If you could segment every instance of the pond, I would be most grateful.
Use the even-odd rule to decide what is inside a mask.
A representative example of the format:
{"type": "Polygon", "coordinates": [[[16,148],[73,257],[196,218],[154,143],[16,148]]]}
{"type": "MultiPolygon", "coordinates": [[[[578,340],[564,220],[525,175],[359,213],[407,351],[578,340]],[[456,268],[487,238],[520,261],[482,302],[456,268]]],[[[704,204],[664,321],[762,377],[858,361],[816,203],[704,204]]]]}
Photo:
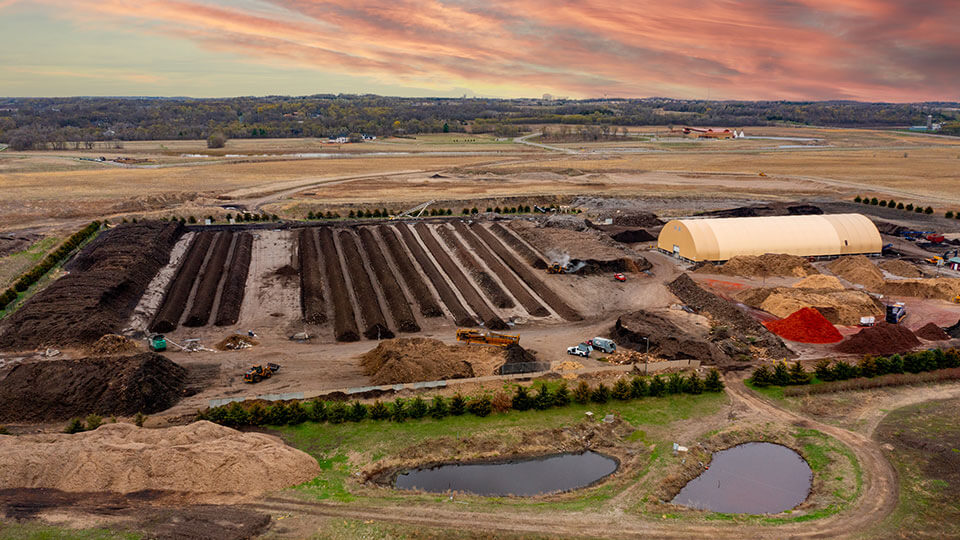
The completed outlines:
{"type": "Polygon", "coordinates": [[[812,483],[812,472],[806,461],[796,451],[781,445],[762,442],[751,442],[716,452],[708,469],[687,484],[671,502],[680,505],[726,513],[771,514],[789,510],[803,502],[808,496],[812,483]]]}
{"type": "Polygon", "coordinates": [[[487,496],[530,496],[570,490],[584,487],[592,484],[616,471],[618,463],[615,459],[590,451],[566,454],[496,463],[457,463],[407,471],[397,476],[394,486],[400,489],[417,489],[430,492],[458,491],[487,496]]]}

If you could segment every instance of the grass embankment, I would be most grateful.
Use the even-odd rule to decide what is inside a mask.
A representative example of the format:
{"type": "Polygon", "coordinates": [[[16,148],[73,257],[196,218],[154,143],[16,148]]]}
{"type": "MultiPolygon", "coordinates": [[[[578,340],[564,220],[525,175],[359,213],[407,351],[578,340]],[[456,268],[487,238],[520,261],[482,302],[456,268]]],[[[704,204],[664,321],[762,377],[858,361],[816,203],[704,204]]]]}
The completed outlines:
{"type": "Polygon", "coordinates": [[[38,240],[24,250],[10,254],[0,259],[0,291],[4,290],[12,285],[20,275],[39,263],[41,259],[58,246],[62,238],[54,236],[50,236],[38,240]]]}
{"type": "Polygon", "coordinates": [[[73,529],[50,526],[33,523],[6,523],[0,520],[0,540],[139,540],[143,535],[127,532],[120,532],[103,529],[73,529]]]}
{"type": "Polygon", "coordinates": [[[960,538],[960,417],[956,412],[960,404],[960,399],[925,402],[898,409],[889,414],[880,424],[875,433],[876,439],[893,447],[884,452],[897,469],[899,480],[899,504],[892,514],[873,530],[864,533],[865,538],[887,537],[892,538],[960,538]]]}
{"type": "MultiPolygon", "coordinates": [[[[306,423],[277,429],[290,444],[316,456],[324,472],[314,480],[296,488],[311,498],[346,502],[356,500],[367,502],[403,500],[441,501],[444,496],[404,494],[393,492],[362,493],[351,476],[362,468],[373,466],[380,460],[401,454],[407,449],[444,437],[467,438],[485,437],[508,441],[519,441],[526,433],[539,432],[569,426],[584,420],[589,410],[597,420],[607,414],[617,414],[637,430],[627,438],[641,445],[654,445],[658,450],[672,443],[670,426],[679,421],[715,413],[729,400],[723,393],[709,393],[698,395],[677,395],[628,401],[613,401],[603,404],[571,404],[565,407],[538,411],[511,411],[484,417],[465,415],[436,420],[429,418],[401,423],[365,421],[357,423],[329,424],[306,423]]],[[[590,507],[608,499],[624,487],[610,483],[591,488],[576,498],[551,502],[516,499],[468,497],[474,503],[510,504],[553,509],[564,508],[569,509],[590,507]]]]}

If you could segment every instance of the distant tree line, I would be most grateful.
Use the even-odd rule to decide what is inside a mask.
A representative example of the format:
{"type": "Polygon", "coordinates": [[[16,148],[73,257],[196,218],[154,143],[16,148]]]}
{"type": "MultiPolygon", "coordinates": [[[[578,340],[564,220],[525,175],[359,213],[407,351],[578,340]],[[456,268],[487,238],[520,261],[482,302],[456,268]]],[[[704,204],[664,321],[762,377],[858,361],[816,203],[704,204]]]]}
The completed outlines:
{"type": "Polygon", "coordinates": [[[924,124],[927,114],[933,114],[936,122],[945,122],[945,134],[960,130],[950,109],[958,104],[902,104],[843,102],[729,101],[677,100],[661,98],[635,99],[569,100],[442,98],[403,98],[368,95],[317,95],[302,97],[275,96],[213,99],[159,98],[0,98],[0,140],[15,150],[36,149],[93,148],[97,142],[175,139],[209,139],[213,148],[226,139],[349,136],[355,139],[360,133],[379,136],[470,131],[508,137],[519,135],[529,125],[546,124],[597,126],[656,125],[743,126],[794,124],[833,126],[896,126],[924,124]]]}

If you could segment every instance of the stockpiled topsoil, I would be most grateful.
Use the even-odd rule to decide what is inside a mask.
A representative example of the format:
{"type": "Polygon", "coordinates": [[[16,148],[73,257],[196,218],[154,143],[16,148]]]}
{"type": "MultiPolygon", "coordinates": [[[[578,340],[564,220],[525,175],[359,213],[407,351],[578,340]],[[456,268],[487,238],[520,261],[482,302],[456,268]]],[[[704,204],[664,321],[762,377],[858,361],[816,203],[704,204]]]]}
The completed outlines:
{"type": "Polygon", "coordinates": [[[931,322],[922,327],[914,332],[916,336],[920,337],[920,338],[932,341],[942,341],[951,339],[951,336],[945,332],[942,328],[931,322]]]}
{"type": "Polygon", "coordinates": [[[167,222],[143,222],[135,224],[125,224],[104,232],[81,251],[67,266],[70,273],[60,278],[35,295],[20,308],[0,323],[0,348],[18,350],[46,347],[65,347],[91,344],[106,333],[120,333],[152,278],[168,261],[170,252],[184,229],[180,224],[167,222]]]}
{"type": "Polygon", "coordinates": [[[865,328],[834,347],[839,352],[861,355],[866,354],[889,354],[906,352],[920,345],[920,341],[906,326],[881,322],[874,326],[865,328]]]}
{"type": "Polygon", "coordinates": [[[670,291],[683,303],[697,312],[710,318],[714,325],[727,327],[731,330],[733,335],[745,338],[753,338],[753,345],[764,350],[767,356],[771,358],[792,358],[796,355],[788,348],[784,344],[780,338],[770,332],[761,324],[732,303],[699,287],[688,274],[683,274],[666,286],[670,291]]]}
{"type": "Polygon", "coordinates": [[[301,451],[286,445],[277,437],[258,433],[243,433],[202,420],[185,426],[156,429],[139,428],[129,423],[106,424],[93,431],[74,434],[47,434],[0,438],[0,486],[7,488],[35,488],[56,489],[71,492],[112,492],[127,493],[155,490],[196,493],[234,493],[250,496],[286,488],[312,479],[321,472],[316,459],[301,451]]]}
{"type": "Polygon", "coordinates": [[[642,310],[619,316],[609,336],[622,348],[634,349],[639,352],[646,352],[648,347],[651,354],[669,360],[685,360],[690,359],[708,362],[723,363],[730,360],[729,356],[715,343],[704,337],[697,336],[684,330],[663,316],[642,310]]]}
{"type": "Polygon", "coordinates": [[[758,256],[736,256],[721,265],[715,265],[708,263],[696,270],[697,273],[705,273],[749,277],[804,277],[820,273],[804,258],[786,254],[765,254],[758,256]]]}
{"type": "Polygon", "coordinates": [[[766,327],[774,333],[788,340],[805,343],[835,343],[844,339],[841,333],[817,310],[809,307],[805,307],[782,319],[765,323],[766,327]]]}
{"type": "Polygon", "coordinates": [[[907,278],[922,278],[924,274],[915,266],[908,262],[901,260],[889,260],[880,263],[878,267],[894,275],[907,278]]]}
{"type": "Polygon", "coordinates": [[[162,356],[152,353],[143,353],[134,356],[67,360],[49,360],[15,365],[0,383],[0,422],[58,421],[93,413],[103,416],[129,416],[141,412],[149,414],[165,410],[178,402],[185,390],[187,374],[185,369],[162,356]]]}
{"type": "Polygon", "coordinates": [[[862,255],[856,255],[839,258],[828,265],[829,270],[849,282],[862,285],[871,290],[879,290],[883,287],[885,280],[882,271],[872,262],[866,257],[862,255]]]}

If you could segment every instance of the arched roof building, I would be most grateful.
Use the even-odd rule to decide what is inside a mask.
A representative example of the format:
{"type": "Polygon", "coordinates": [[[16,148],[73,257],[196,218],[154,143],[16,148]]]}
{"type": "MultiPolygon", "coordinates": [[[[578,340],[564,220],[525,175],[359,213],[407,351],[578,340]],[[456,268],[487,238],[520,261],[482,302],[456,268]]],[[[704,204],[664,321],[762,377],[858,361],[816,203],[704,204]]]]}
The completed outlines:
{"type": "Polygon", "coordinates": [[[879,254],[882,249],[882,241],[878,230],[871,220],[860,214],[835,214],[831,215],[812,215],[672,220],[663,227],[658,238],[658,249],[692,261],[725,261],[737,255],[760,255],[768,253],[781,253],[807,257],[814,256],[833,256],[859,254],[879,254]]]}

